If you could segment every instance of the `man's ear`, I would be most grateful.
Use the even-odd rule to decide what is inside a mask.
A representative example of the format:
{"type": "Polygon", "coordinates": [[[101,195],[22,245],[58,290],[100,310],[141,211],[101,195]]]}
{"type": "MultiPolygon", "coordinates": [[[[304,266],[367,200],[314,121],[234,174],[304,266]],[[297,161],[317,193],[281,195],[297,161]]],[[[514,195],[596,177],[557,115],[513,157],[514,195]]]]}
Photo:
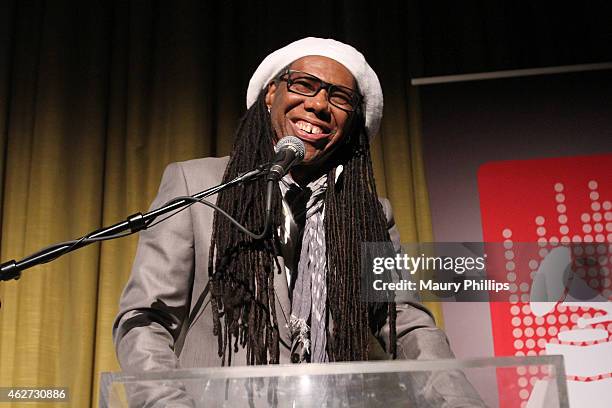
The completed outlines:
{"type": "Polygon", "coordinates": [[[273,105],[276,93],[278,89],[278,85],[276,81],[273,81],[268,84],[268,88],[265,97],[265,102],[269,109],[272,105],[273,105]]]}

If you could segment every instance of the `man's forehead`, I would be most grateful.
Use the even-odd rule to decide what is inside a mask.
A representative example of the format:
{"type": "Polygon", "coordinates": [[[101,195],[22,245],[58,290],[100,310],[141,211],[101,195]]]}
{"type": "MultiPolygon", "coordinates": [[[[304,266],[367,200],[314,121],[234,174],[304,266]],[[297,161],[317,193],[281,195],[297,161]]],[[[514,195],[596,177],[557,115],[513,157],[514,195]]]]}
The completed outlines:
{"type": "Polygon", "coordinates": [[[290,69],[307,72],[317,76],[326,81],[345,86],[352,87],[355,83],[355,79],[351,72],[344,65],[337,61],[328,57],[315,55],[301,57],[290,64],[290,69]]]}

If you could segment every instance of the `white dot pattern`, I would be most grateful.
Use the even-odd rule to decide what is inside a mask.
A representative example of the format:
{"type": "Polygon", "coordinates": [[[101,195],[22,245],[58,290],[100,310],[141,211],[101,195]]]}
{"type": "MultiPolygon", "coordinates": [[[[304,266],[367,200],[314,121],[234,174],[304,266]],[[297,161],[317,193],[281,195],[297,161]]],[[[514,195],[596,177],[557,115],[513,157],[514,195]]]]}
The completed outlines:
{"type": "MultiPolygon", "coordinates": [[[[532,218],[534,236],[539,246],[537,256],[527,259],[528,273],[521,272],[521,268],[526,269],[515,251],[510,257],[508,251],[505,252],[506,265],[506,278],[511,284],[509,304],[514,352],[515,356],[544,355],[547,343],[559,344],[558,333],[577,329],[579,320],[601,315],[603,313],[587,307],[568,306],[557,304],[552,312],[544,316],[534,316],[529,305],[529,293],[531,282],[541,262],[556,245],[571,245],[573,272],[586,280],[587,284],[612,300],[612,282],[609,264],[612,265],[612,203],[600,194],[598,180],[589,180],[587,184],[586,202],[578,219],[572,220],[574,201],[568,199],[573,193],[561,182],[556,182],[552,187],[553,207],[557,213],[547,225],[547,215],[537,215],[532,218]],[[558,228],[559,235],[553,235],[558,228]],[[575,261],[582,258],[581,263],[575,261]]],[[[545,376],[549,375],[547,367],[543,366],[540,371],[537,367],[518,367],[516,371],[519,390],[520,406],[525,407],[532,387],[539,378],[540,373],[545,376]]],[[[509,250],[513,248],[512,233],[511,228],[503,228],[504,249],[509,250]]],[[[612,322],[586,326],[586,328],[600,328],[608,331],[608,341],[612,341],[612,322]]]]}

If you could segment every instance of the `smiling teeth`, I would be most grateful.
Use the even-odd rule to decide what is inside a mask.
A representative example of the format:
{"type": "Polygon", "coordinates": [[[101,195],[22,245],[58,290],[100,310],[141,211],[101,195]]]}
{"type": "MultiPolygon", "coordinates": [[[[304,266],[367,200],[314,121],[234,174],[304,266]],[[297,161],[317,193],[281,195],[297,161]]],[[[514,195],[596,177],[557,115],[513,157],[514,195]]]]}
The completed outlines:
{"type": "Polygon", "coordinates": [[[302,130],[310,134],[319,134],[323,133],[322,129],[320,127],[316,126],[304,121],[298,121],[296,124],[297,127],[302,130]]]}

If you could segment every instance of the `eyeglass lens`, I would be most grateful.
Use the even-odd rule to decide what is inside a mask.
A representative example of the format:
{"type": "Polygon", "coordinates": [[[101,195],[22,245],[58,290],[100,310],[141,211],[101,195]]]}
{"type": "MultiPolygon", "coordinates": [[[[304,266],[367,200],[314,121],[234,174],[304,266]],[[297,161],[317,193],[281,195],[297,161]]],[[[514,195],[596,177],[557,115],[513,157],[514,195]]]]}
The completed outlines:
{"type": "Polygon", "coordinates": [[[351,111],[355,109],[357,102],[357,98],[355,92],[351,89],[332,84],[327,83],[312,75],[300,72],[289,72],[287,77],[288,89],[293,92],[307,96],[314,96],[322,89],[326,89],[328,101],[333,105],[344,110],[351,111]]]}

